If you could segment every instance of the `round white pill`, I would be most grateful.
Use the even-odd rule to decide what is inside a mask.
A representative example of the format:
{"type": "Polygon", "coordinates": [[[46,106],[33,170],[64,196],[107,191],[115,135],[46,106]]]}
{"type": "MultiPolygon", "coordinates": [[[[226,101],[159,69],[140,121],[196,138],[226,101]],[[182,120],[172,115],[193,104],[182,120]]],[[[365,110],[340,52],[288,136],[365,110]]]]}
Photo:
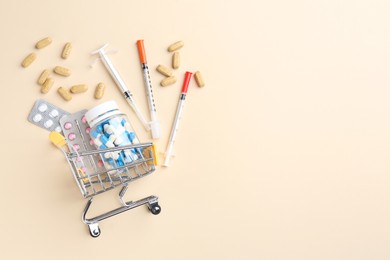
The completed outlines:
{"type": "Polygon", "coordinates": [[[60,133],[62,130],[60,126],[59,126],[55,128],[55,131],[60,133]]]}
{"type": "Polygon", "coordinates": [[[38,110],[41,112],[45,112],[47,110],[48,106],[47,105],[43,103],[44,104],[42,104],[38,106],[38,110]]]}
{"type": "Polygon", "coordinates": [[[54,118],[55,116],[56,118],[59,114],[58,110],[54,109],[51,111],[50,111],[49,115],[54,118]]]}
{"type": "Polygon", "coordinates": [[[34,122],[38,122],[42,120],[42,118],[43,118],[41,114],[36,114],[33,118],[33,120],[34,122]]]}
{"type": "Polygon", "coordinates": [[[47,120],[44,124],[44,125],[46,128],[50,128],[53,124],[53,121],[49,119],[50,120],[47,120]]]}

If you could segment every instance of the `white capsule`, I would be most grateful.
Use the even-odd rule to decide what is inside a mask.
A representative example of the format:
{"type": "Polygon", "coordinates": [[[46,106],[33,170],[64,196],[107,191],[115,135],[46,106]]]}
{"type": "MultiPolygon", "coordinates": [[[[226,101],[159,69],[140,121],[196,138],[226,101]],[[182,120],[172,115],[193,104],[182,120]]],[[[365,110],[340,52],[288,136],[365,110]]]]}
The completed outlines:
{"type": "Polygon", "coordinates": [[[43,118],[41,114],[36,114],[33,118],[33,120],[34,122],[38,122],[42,120],[42,118],[43,118]]]}
{"type": "Polygon", "coordinates": [[[120,154],[116,152],[112,152],[112,159],[117,160],[119,158],[120,154]]]}
{"type": "Polygon", "coordinates": [[[45,112],[47,110],[48,106],[47,105],[43,103],[44,104],[39,105],[38,110],[41,112],[45,112]]]}
{"type": "Polygon", "coordinates": [[[126,122],[124,125],[124,127],[127,131],[131,131],[131,128],[130,123],[126,122]]]}
{"type": "Polygon", "coordinates": [[[50,120],[47,120],[44,124],[44,125],[46,128],[50,128],[53,124],[53,121],[49,119],[50,120]]]}
{"type": "Polygon", "coordinates": [[[99,147],[103,144],[102,143],[99,139],[100,138],[96,138],[95,140],[94,138],[94,142],[97,147],[99,147]]]}
{"type": "Polygon", "coordinates": [[[118,136],[122,135],[126,130],[124,127],[120,126],[118,127],[114,130],[115,135],[118,136]]]}
{"type": "Polygon", "coordinates": [[[110,142],[114,142],[117,137],[113,134],[111,136],[110,134],[108,141],[110,142]]]}
{"type": "Polygon", "coordinates": [[[115,146],[113,142],[109,142],[109,141],[104,144],[109,148],[111,148],[115,147],[115,146]]]}
{"type": "Polygon", "coordinates": [[[104,131],[109,134],[112,134],[114,131],[114,127],[108,124],[105,124],[104,127],[104,131]]]}
{"type": "Polygon", "coordinates": [[[58,110],[54,109],[48,114],[52,117],[53,117],[53,118],[58,116],[59,114],[58,110]]]}
{"type": "Polygon", "coordinates": [[[120,145],[123,141],[123,139],[119,137],[117,137],[114,142],[115,145],[120,145]]]}

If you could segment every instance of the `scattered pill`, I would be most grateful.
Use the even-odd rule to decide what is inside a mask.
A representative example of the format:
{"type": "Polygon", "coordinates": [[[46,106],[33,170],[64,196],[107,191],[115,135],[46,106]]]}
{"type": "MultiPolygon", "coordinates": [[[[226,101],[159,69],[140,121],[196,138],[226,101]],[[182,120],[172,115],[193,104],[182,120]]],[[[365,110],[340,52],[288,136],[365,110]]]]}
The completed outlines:
{"type": "Polygon", "coordinates": [[[183,47],[184,46],[184,42],[183,41],[179,41],[177,42],[176,42],[172,44],[168,47],[168,51],[171,52],[173,52],[183,47]]]}
{"type": "Polygon", "coordinates": [[[48,107],[47,104],[43,103],[42,104],[38,106],[38,110],[41,112],[45,112],[46,111],[48,107]]]}
{"type": "Polygon", "coordinates": [[[94,95],[95,99],[101,99],[103,97],[105,90],[105,84],[101,82],[96,86],[94,95]]]}
{"type": "Polygon", "coordinates": [[[64,47],[62,52],[61,56],[63,59],[67,59],[69,56],[72,49],[72,44],[69,42],[67,42],[64,47]]]}
{"type": "Polygon", "coordinates": [[[204,87],[205,85],[205,83],[201,74],[200,71],[196,71],[198,72],[195,72],[194,77],[196,82],[199,88],[200,87],[204,87]]]}
{"type": "Polygon", "coordinates": [[[29,66],[36,58],[36,54],[35,53],[31,53],[25,57],[21,64],[23,68],[24,67],[25,68],[29,66]]]}
{"type": "Polygon", "coordinates": [[[180,65],[180,53],[178,52],[174,52],[172,56],[172,68],[174,69],[178,69],[180,65]]]}
{"type": "Polygon", "coordinates": [[[41,114],[36,114],[33,118],[33,120],[34,122],[38,122],[42,120],[42,118],[43,118],[41,114]]]}
{"type": "Polygon", "coordinates": [[[57,74],[63,76],[68,77],[66,76],[70,76],[71,72],[70,73],[70,69],[60,66],[56,66],[53,71],[57,74]]]}
{"type": "Polygon", "coordinates": [[[44,38],[38,41],[35,46],[38,49],[40,49],[45,47],[52,43],[52,39],[49,37],[45,37],[47,38],[44,38]]]}
{"type": "Polygon", "coordinates": [[[168,77],[164,79],[160,82],[160,85],[164,87],[167,86],[171,85],[175,83],[176,83],[177,80],[175,76],[172,76],[168,77]]]}
{"type": "Polygon", "coordinates": [[[63,87],[59,87],[57,91],[64,100],[69,101],[73,98],[72,97],[71,93],[67,89],[63,87]]]}
{"type": "Polygon", "coordinates": [[[38,83],[39,85],[43,85],[47,78],[48,78],[50,71],[46,69],[46,70],[43,71],[38,79],[38,83]]]}
{"type": "Polygon", "coordinates": [[[158,65],[156,69],[159,72],[165,76],[169,77],[172,76],[173,72],[172,74],[172,70],[162,65],[158,65]]]}
{"type": "Polygon", "coordinates": [[[71,129],[72,128],[72,124],[69,122],[67,122],[64,124],[64,128],[67,130],[71,129]]]}
{"type": "Polygon", "coordinates": [[[51,111],[50,110],[49,116],[53,118],[57,117],[59,114],[58,110],[54,109],[51,111]]]}
{"type": "Polygon", "coordinates": [[[74,94],[86,92],[88,90],[88,86],[84,84],[78,84],[80,85],[75,85],[70,88],[70,92],[74,94]]]}
{"type": "Polygon", "coordinates": [[[41,93],[45,94],[49,92],[54,83],[54,80],[51,78],[47,78],[45,82],[43,84],[41,88],[41,93]]]}
{"type": "Polygon", "coordinates": [[[73,140],[77,137],[76,136],[74,133],[70,133],[68,136],[68,139],[72,141],[73,140]]]}
{"type": "Polygon", "coordinates": [[[53,124],[53,121],[49,119],[50,120],[47,120],[44,124],[44,125],[46,128],[50,128],[53,124]]]}

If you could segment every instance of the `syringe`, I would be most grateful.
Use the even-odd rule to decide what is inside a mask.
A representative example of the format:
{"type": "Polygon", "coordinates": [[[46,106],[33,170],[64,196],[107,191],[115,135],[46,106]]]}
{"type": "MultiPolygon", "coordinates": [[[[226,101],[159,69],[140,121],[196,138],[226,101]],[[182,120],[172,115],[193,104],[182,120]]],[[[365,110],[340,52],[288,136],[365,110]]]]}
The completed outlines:
{"type": "Polygon", "coordinates": [[[168,144],[167,149],[165,155],[165,160],[163,164],[163,166],[167,166],[169,165],[169,161],[172,155],[174,142],[175,142],[177,131],[179,127],[179,123],[181,118],[182,110],[183,109],[187,93],[188,87],[192,74],[191,72],[186,72],[179,101],[178,104],[174,121],[172,127],[168,144]]]}
{"type": "Polygon", "coordinates": [[[136,114],[138,118],[148,132],[150,129],[149,125],[141,113],[138,107],[135,102],[132,94],[129,90],[117,71],[108,57],[106,52],[105,49],[108,45],[109,44],[106,44],[100,48],[92,53],[92,55],[97,54],[99,54],[101,60],[113,79],[127,101],[128,103],[136,114]]]}
{"type": "Polygon", "coordinates": [[[161,132],[160,126],[160,122],[157,119],[156,112],[156,108],[154,100],[151,82],[149,71],[147,63],[144,45],[144,40],[137,40],[137,45],[141,63],[146,89],[146,93],[147,95],[150,114],[151,121],[150,123],[152,138],[156,139],[160,138],[161,132]]]}

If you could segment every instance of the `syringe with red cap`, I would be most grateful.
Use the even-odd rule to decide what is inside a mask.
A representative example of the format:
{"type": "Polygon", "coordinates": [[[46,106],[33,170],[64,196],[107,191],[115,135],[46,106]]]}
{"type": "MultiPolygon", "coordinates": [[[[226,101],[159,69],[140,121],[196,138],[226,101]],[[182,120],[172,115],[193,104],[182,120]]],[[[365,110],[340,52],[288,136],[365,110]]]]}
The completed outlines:
{"type": "Polygon", "coordinates": [[[167,166],[169,165],[169,161],[172,155],[173,151],[173,147],[176,137],[177,131],[179,127],[179,123],[181,118],[182,112],[184,105],[187,93],[188,87],[192,74],[191,72],[186,72],[179,101],[178,104],[174,121],[172,127],[168,144],[167,149],[165,155],[165,160],[163,164],[163,166],[167,166]]]}

